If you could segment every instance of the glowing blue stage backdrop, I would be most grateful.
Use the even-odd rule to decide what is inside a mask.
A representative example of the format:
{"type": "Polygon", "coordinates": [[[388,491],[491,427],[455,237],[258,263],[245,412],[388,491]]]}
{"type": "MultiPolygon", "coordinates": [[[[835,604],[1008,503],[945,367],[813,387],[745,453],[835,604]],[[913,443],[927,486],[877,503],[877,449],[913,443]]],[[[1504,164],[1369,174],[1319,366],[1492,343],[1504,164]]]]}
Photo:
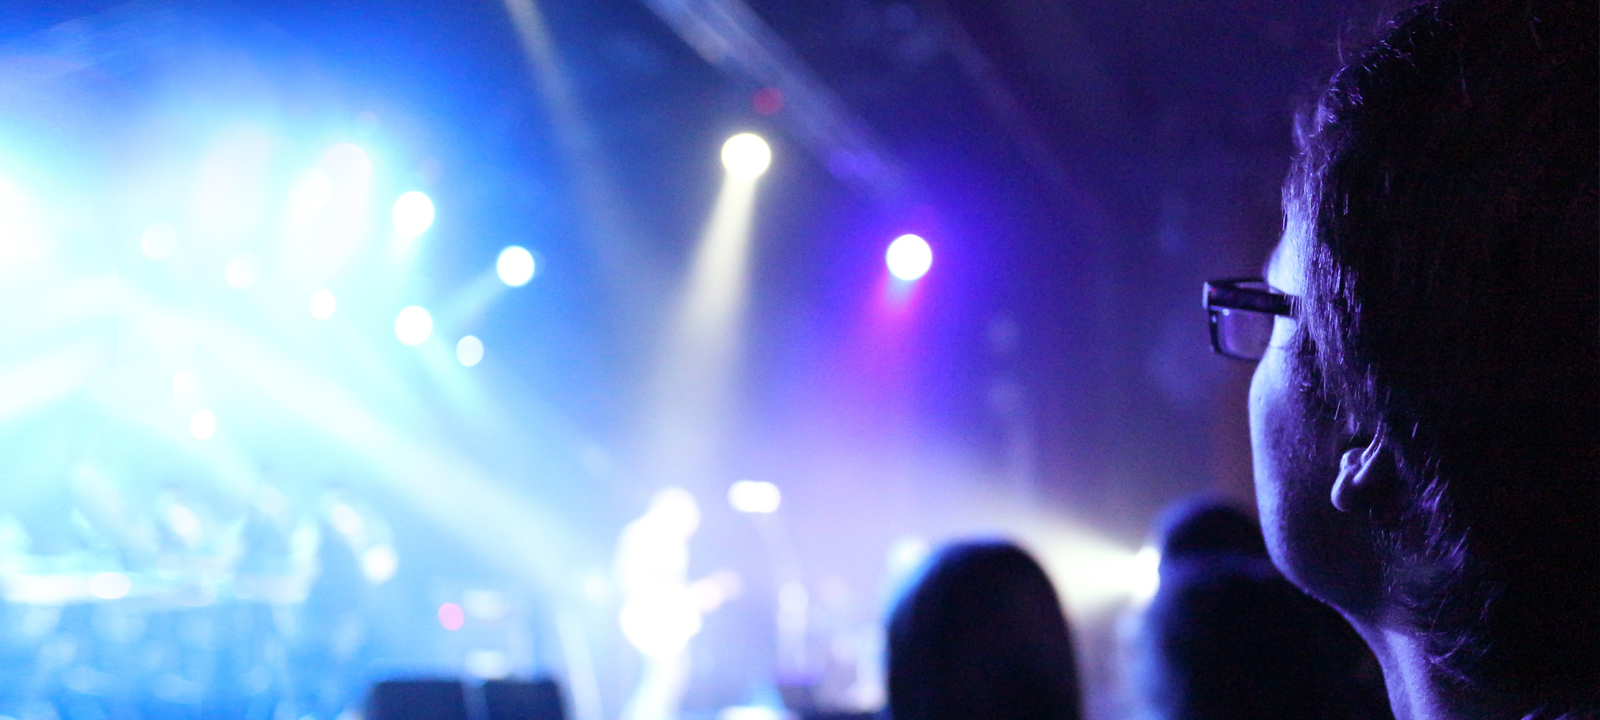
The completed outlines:
{"type": "MultiPolygon", "coordinates": [[[[608,564],[608,530],[582,530],[593,467],[604,454],[524,388],[513,357],[527,351],[527,331],[502,321],[508,312],[537,312],[545,228],[477,233],[487,213],[466,194],[494,179],[464,177],[471,163],[438,153],[411,118],[380,115],[327,77],[292,43],[270,29],[164,5],[133,5],[41,32],[0,48],[0,328],[0,600],[0,713],[16,717],[192,716],[332,718],[354,706],[374,674],[468,669],[485,678],[567,667],[553,638],[564,605],[589,606],[573,578],[608,564]]],[[[586,618],[567,619],[568,649],[583,648],[586,618]]]]}

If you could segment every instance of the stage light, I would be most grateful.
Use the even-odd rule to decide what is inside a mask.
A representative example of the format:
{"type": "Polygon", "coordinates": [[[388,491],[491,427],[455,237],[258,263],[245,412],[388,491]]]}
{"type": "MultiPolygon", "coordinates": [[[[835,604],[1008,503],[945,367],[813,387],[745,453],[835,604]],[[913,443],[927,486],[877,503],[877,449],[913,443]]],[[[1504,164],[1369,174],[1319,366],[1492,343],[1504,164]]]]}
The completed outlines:
{"type": "Polygon", "coordinates": [[[198,381],[194,374],[187,370],[181,370],[174,374],[172,389],[175,396],[181,398],[195,394],[198,390],[198,381]]]}
{"type": "Polygon", "coordinates": [[[247,252],[241,252],[236,254],[230,259],[225,268],[225,278],[228,284],[237,289],[244,289],[253,285],[258,278],[259,270],[259,261],[253,253],[247,252]]]}
{"type": "Polygon", "coordinates": [[[464,624],[465,616],[463,609],[457,604],[453,602],[446,602],[440,605],[437,613],[439,622],[447,631],[459,631],[464,624]]]}
{"type": "Polygon", "coordinates": [[[1160,581],[1159,569],[1161,556],[1160,552],[1156,547],[1147,545],[1134,555],[1128,570],[1128,582],[1130,593],[1135,602],[1141,604],[1149,601],[1159,589],[1160,581]]]}
{"type": "Polygon", "coordinates": [[[475,366],[482,360],[484,353],[484,348],[482,343],[476,336],[466,335],[457,343],[456,354],[459,362],[463,365],[469,367],[475,366]]]}
{"type": "Polygon", "coordinates": [[[217,427],[216,417],[209,410],[201,409],[196,411],[191,415],[189,426],[191,435],[197,440],[206,440],[213,436],[217,427]]]}
{"type": "Polygon", "coordinates": [[[434,206],[428,196],[419,191],[411,191],[401,195],[394,204],[391,218],[396,231],[402,236],[411,237],[420,235],[432,226],[435,215],[434,206]]]}
{"type": "Polygon", "coordinates": [[[155,259],[162,259],[172,255],[176,250],[178,245],[176,229],[171,225],[164,222],[158,222],[148,227],[144,232],[141,238],[141,249],[146,256],[155,259]]]}
{"type": "Polygon", "coordinates": [[[529,251],[519,246],[508,246],[499,254],[496,265],[497,274],[508,286],[519,287],[529,282],[536,272],[535,260],[529,251]]]}
{"type": "Polygon", "coordinates": [[[730,485],[728,492],[728,500],[731,507],[739,512],[765,514],[774,512],[779,508],[781,501],[781,494],[777,486],[768,482],[741,480],[730,485]]]}
{"type": "Polygon", "coordinates": [[[932,547],[928,541],[917,536],[905,535],[897,538],[889,545],[887,561],[890,578],[902,578],[907,577],[924,563],[932,552],[932,547]]]}
{"type": "Polygon", "coordinates": [[[96,574],[89,580],[89,587],[91,594],[100,599],[113,600],[126,596],[131,589],[131,580],[124,574],[112,572],[96,574]]]}
{"type": "Polygon", "coordinates": [[[933,258],[931,249],[924,239],[914,234],[905,234],[895,239],[890,245],[886,253],[886,262],[891,273],[896,277],[905,281],[914,281],[925,275],[931,267],[933,258]]]}
{"type": "Polygon", "coordinates": [[[332,292],[325,289],[315,291],[311,296],[309,303],[309,311],[313,318],[320,320],[326,320],[334,314],[337,308],[337,300],[332,292]]]}
{"type": "Polygon", "coordinates": [[[393,547],[385,544],[372,547],[362,553],[360,561],[363,574],[370,584],[377,585],[382,584],[394,576],[398,568],[398,556],[393,547]]]}
{"type": "Polygon", "coordinates": [[[424,309],[418,306],[410,306],[405,308],[398,314],[395,325],[396,336],[404,344],[413,346],[418,345],[427,340],[431,335],[433,324],[430,314],[424,309]]]}
{"type": "Polygon", "coordinates": [[[761,137],[751,133],[741,133],[728,138],[721,151],[721,160],[728,173],[736,177],[751,179],[761,176],[768,168],[772,159],[770,147],[761,137]]]}

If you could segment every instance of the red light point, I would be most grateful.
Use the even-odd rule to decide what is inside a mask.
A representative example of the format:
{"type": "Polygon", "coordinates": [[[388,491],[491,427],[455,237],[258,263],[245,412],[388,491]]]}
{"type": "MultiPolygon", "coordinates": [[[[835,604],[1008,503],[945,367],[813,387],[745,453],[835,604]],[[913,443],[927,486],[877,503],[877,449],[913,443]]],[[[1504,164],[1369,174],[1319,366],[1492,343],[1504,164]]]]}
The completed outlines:
{"type": "Polygon", "coordinates": [[[763,116],[772,116],[781,110],[784,104],[784,96],[778,89],[770,87],[766,87],[754,93],[752,100],[752,106],[756,113],[763,116]]]}

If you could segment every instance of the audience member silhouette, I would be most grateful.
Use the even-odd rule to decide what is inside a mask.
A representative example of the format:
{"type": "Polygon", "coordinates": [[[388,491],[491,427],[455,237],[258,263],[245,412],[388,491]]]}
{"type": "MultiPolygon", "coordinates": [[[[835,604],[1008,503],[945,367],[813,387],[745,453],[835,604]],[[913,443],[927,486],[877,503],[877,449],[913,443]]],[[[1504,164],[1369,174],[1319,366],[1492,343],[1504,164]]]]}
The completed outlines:
{"type": "Polygon", "coordinates": [[[1442,0],[1405,12],[1371,50],[1353,53],[1299,131],[1301,150],[1284,188],[1285,232],[1267,270],[1272,291],[1251,309],[1279,316],[1252,382],[1250,408],[1258,503],[1270,555],[1290,580],[1343,613],[1383,665],[1395,715],[1409,719],[1600,717],[1600,152],[1600,87],[1595,0],[1442,0]]]}
{"type": "Polygon", "coordinates": [[[1161,554],[1159,589],[1142,615],[1132,652],[1137,703],[1155,720],[1358,720],[1390,717],[1381,672],[1369,649],[1336,612],[1299,592],[1273,568],[1256,520],[1218,500],[1198,499],[1176,503],[1156,523],[1161,554]]]}
{"type": "Polygon", "coordinates": [[[1072,642],[1062,608],[1046,574],[1025,551],[1008,542],[967,542],[950,545],[935,554],[894,607],[888,629],[888,704],[893,720],[1076,720],[1079,716],[1079,690],[1072,642]]]}

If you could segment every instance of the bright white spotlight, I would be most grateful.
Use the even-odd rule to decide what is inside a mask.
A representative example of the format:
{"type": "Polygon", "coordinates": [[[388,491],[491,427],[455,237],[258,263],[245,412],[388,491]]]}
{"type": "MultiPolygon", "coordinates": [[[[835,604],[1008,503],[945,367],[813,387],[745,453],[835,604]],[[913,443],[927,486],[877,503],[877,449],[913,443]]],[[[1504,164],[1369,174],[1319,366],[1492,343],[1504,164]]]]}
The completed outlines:
{"type": "Polygon", "coordinates": [[[425,309],[418,306],[410,306],[405,308],[398,314],[395,325],[396,336],[404,344],[413,346],[418,345],[430,338],[433,326],[431,316],[425,309]]]}
{"type": "Polygon", "coordinates": [[[890,578],[906,578],[923,563],[932,552],[932,546],[925,540],[917,536],[906,535],[896,538],[888,549],[887,566],[890,578]]]}
{"type": "Polygon", "coordinates": [[[905,234],[895,239],[890,245],[886,253],[886,262],[891,274],[904,281],[914,281],[925,275],[931,267],[933,258],[931,248],[923,238],[914,234],[905,234]]]}
{"type": "Polygon", "coordinates": [[[197,440],[206,440],[213,436],[217,428],[217,422],[213,413],[208,410],[201,409],[195,411],[191,416],[189,426],[191,435],[197,440]]]}
{"type": "Polygon", "coordinates": [[[309,311],[313,318],[320,320],[325,320],[329,318],[337,311],[337,299],[331,291],[324,289],[316,290],[311,296],[309,303],[309,311]]]}
{"type": "Polygon", "coordinates": [[[1146,545],[1131,559],[1127,574],[1128,589],[1135,601],[1141,603],[1147,602],[1156,594],[1160,584],[1160,575],[1159,571],[1161,556],[1158,548],[1146,545]]]}
{"type": "Polygon", "coordinates": [[[772,157],[770,147],[761,137],[751,133],[740,133],[729,138],[722,147],[721,158],[725,168],[732,176],[751,179],[758,177],[764,173],[770,165],[772,157]]]}
{"type": "Polygon", "coordinates": [[[475,366],[482,360],[484,353],[484,347],[480,339],[472,335],[466,335],[458,343],[456,349],[457,358],[462,365],[469,367],[475,366]]]}
{"type": "Polygon", "coordinates": [[[732,508],[740,512],[749,513],[767,514],[777,511],[781,502],[781,494],[777,486],[768,482],[741,480],[730,485],[728,492],[728,500],[732,508]]]}
{"type": "Polygon", "coordinates": [[[171,225],[164,222],[158,222],[148,227],[144,232],[141,238],[141,248],[144,254],[153,259],[162,259],[171,255],[176,251],[178,244],[176,229],[171,225]]]}
{"type": "Polygon", "coordinates": [[[241,252],[236,254],[230,259],[225,268],[225,278],[228,284],[237,289],[244,289],[250,287],[257,281],[259,273],[259,259],[251,252],[241,252]]]}
{"type": "Polygon", "coordinates": [[[385,544],[372,547],[362,553],[360,561],[363,574],[370,584],[378,585],[386,582],[394,576],[398,568],[399,561],[397,553],[392,546],[385,544]]]}
{"type": "Polygon", "coordinates": [[[519,287],[524,285],[531,280],[536,270],[535,260],[530,252],[524,248],[515,245],[507,247],[499,254],[496,265],[497,274],[508,286],[519,287]]]}
{"type": "Polygon", "coordinates": [[[432,226],[435,215],[434,206],[428,196],[419,191],[410,191],[402,195],[396,200],[392,212],[392,222],[397,232],[403,236],[412,237],[420,235],[432,226]]]}
{"type": "Polygon", "coordinates": [[[89,590],[95,597],[107,600],[113,600],[126,596],[131,589],[131,580],[124,574],[112,572],[96,574],[89,581],[89,590]]]}

